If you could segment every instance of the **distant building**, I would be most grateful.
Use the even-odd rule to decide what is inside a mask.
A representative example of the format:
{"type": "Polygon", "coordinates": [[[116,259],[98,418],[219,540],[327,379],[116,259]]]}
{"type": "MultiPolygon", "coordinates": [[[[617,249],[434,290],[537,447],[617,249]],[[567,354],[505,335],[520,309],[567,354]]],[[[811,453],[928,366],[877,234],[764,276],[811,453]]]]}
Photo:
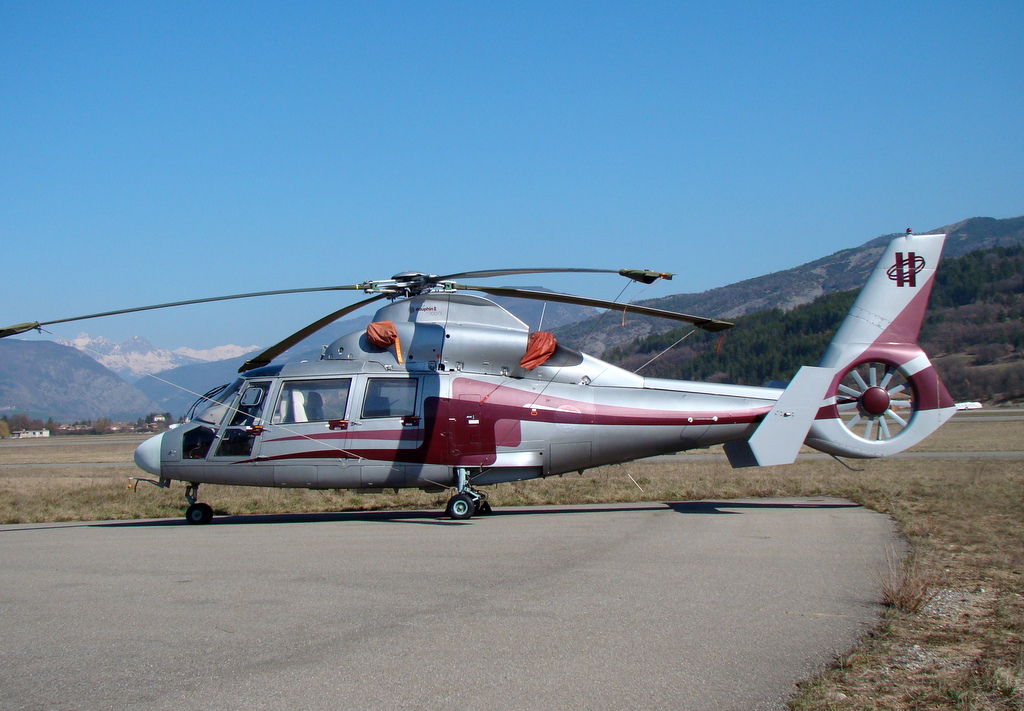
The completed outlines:
{"type": "Polygon", "coordinates": [[[50,431],[46,429],[39,429],[37,430],[17,430],[12,433],[12,438],[27,438],[50,437],[50,431]]]}

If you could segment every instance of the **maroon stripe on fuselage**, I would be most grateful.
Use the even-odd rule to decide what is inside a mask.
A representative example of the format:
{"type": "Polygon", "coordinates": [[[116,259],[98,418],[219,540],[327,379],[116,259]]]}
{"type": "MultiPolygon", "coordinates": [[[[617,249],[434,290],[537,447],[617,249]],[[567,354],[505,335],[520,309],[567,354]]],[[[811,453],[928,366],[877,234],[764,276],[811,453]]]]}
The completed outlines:
{"type": "Polygon", "coordinates": [[[292,442],[306,439],[328,444],[334,441],[344,441],[345,449],[323,448],[259,458],[258,461],[313,460],[362,458],[373,460],[436,464],[464,464],[470,458],[482,466],[493,462],[499,447],[514,449],[522,443],[521,427],[524,422],[553,425],[582,425],[617,427],[672,427],[749,424],[759,422],[771,408],[767,406],[729,411],[673,411],[600,404],[541,394],[463,377],[453,380],[452,398],[426,398],[422,427],[404,427],[384,430],[328,432],[272,438],[268,442],[292,442]],[[416,446],[392,448],[372,447],[374,442],[405,442],[416,446]]]}

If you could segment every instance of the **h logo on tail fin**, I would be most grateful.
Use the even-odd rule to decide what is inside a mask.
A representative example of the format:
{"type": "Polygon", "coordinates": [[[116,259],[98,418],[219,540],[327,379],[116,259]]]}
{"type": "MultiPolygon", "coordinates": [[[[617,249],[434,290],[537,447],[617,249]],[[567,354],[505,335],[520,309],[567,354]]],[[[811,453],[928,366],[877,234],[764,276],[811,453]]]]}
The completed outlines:
{"type": "Polygon", "coordinates": [[[896,281],[896,287],[916,287],[916,276],[925,266],[925,261],[923,257],[917,256],[915,252],[908,252],[905,257],[903,252],[895,252],[895,264],[887,270],[888,279],[896,281]]]}

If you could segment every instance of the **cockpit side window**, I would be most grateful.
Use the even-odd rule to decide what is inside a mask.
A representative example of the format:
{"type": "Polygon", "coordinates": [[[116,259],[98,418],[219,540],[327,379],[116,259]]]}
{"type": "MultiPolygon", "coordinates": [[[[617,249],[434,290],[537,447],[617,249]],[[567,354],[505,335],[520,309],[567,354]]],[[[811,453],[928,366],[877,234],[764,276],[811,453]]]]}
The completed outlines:
{"type": "Polygon", "coordinates": [[[200,405],[194,419],[204,423],[219,426],[229,411],[229,405],[245,381],[239,378],[218,393],[204,405],[200,405]]]}
{"type": "Polygon", "coordinates": [[[283,385],[277,406],[274,411],[272,422],[283,424],[345,419],[351,379],[339,379],[310,380],[302,381],[286,381],[283,385]]]}
{"type": "Polygon", "coordinates": [[[250,455],[261,428],[261,419],[271,386],[270,381],[253,382],[248,380],[240,395],[230,401],[233,406],[228,424],[222,430],[214,457],[241,457],[250,455]]]}
{"type": "Polygon", "coordinates": [[[231,426],[247,426],[253,424],[259,419],[266,401],[270,383],[260,383],[249,383],[247,388],[242,393],[238,404],[230,422],[231,426]]]}

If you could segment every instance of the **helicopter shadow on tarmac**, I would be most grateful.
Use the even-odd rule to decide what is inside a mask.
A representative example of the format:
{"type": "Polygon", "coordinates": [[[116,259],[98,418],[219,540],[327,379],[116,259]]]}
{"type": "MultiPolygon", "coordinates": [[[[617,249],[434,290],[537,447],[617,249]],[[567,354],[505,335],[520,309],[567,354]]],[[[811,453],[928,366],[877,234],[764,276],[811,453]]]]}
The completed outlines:
{"type": "MultiPolygon", "coordinates": [[[[596,515],[607,513],[649,512],[663,506],[677,513],[693,515],[722,514],[734,515],[743,513],[740,509],[758,510],[835,509],[859,508],[859,504],[838,500],[809,500],[800,501],[782,500],[751,501],[747,500],[735,501],[723,500],[650,503],[645,505],[627,504],[590,505],[583,507],[521,507],[496,510],[487,517],[477,517],[473,519],[519,516],[579,515],[583,514],[596,515]]],[[[438,516],[435,511],[405,510],[401,511],[374,511],[225,515],[215,518],[213,523],[217,525],[244,524],[259,524],[263,525],[309,523],[372,521],[429,525],[456,526],[470,525],[471,521],[460,521],[438,516]]],[[[148,520],[120,521],[83,524],[72,524],[109,528],[156,527],[189,525],[184,521],[177,519],[152,519],[148,520]]]]}
{"type": "Polygon", "coordinates": [[[852,502],[836,500],[824,501],[813,500],[799,501],[738,501],[720,500],[713,501],[666,502],[666,505],[678,513],[687,514],[739,514],[743,512],[729,509],[837,509],[859,508],[860,505],[852,502]]]}
{"type": "MultiPolygon", "coordinates": [[[[729,501],[725,500],[670,502],[653,502],[647,505],[625,504],[588,505],[573,507],[524,507],[495,510],[488,518],[518,516],[578,515],[583,514],[597,515],[610,512],[624,513],[650,511],[662,506],[681,514],[693,515],[724,514],[733,515],[743,513],[734,509],[762,510],[769,509],[838,509],[859,508],[858,504],[840,500],[826,501],[809,499],[804,501],[781,500],[752,501],[748,500],[729,501]]],[[[399,511],[374,511],[225,515],[216,518],[211,525],[252,524],[281,524],[370,521],[449,526],[471,525],[472,521],[452,520],[439,515],[434,511],[403,510],[399,511]]],[[[0,529],[0,533],[22,532],[46,528],[152,528],[185,526],[187,522],[177,518],[94,522],[80,521],[51,524],[25,525],[0,529]]]]}
{"type": "MultiPolygon", "coordinates": [[[[219,515],[210,525],[241,524],[282,524],[342,522],[384,522],[450,526],[470,525],[471,521],[450,519],[432,510],[403,510],[399,511],[365,511],[230,515],[219,515]]],[[[577,514],[598,514],[604,512],[650,511],[653,506],[606,506],[598,508],[521,508],[496,511],[485,518],[531,515],[535,516],[556,514],[560,515],[577,514]]],[[[73,524],[109,528],[160,527],[188,525],[186,521],[175,519],[150,519],[144,520],[101,522],[86,524],[73,524]]],[[[474,522],[484,517],[475,517],[474,522]]]]}

